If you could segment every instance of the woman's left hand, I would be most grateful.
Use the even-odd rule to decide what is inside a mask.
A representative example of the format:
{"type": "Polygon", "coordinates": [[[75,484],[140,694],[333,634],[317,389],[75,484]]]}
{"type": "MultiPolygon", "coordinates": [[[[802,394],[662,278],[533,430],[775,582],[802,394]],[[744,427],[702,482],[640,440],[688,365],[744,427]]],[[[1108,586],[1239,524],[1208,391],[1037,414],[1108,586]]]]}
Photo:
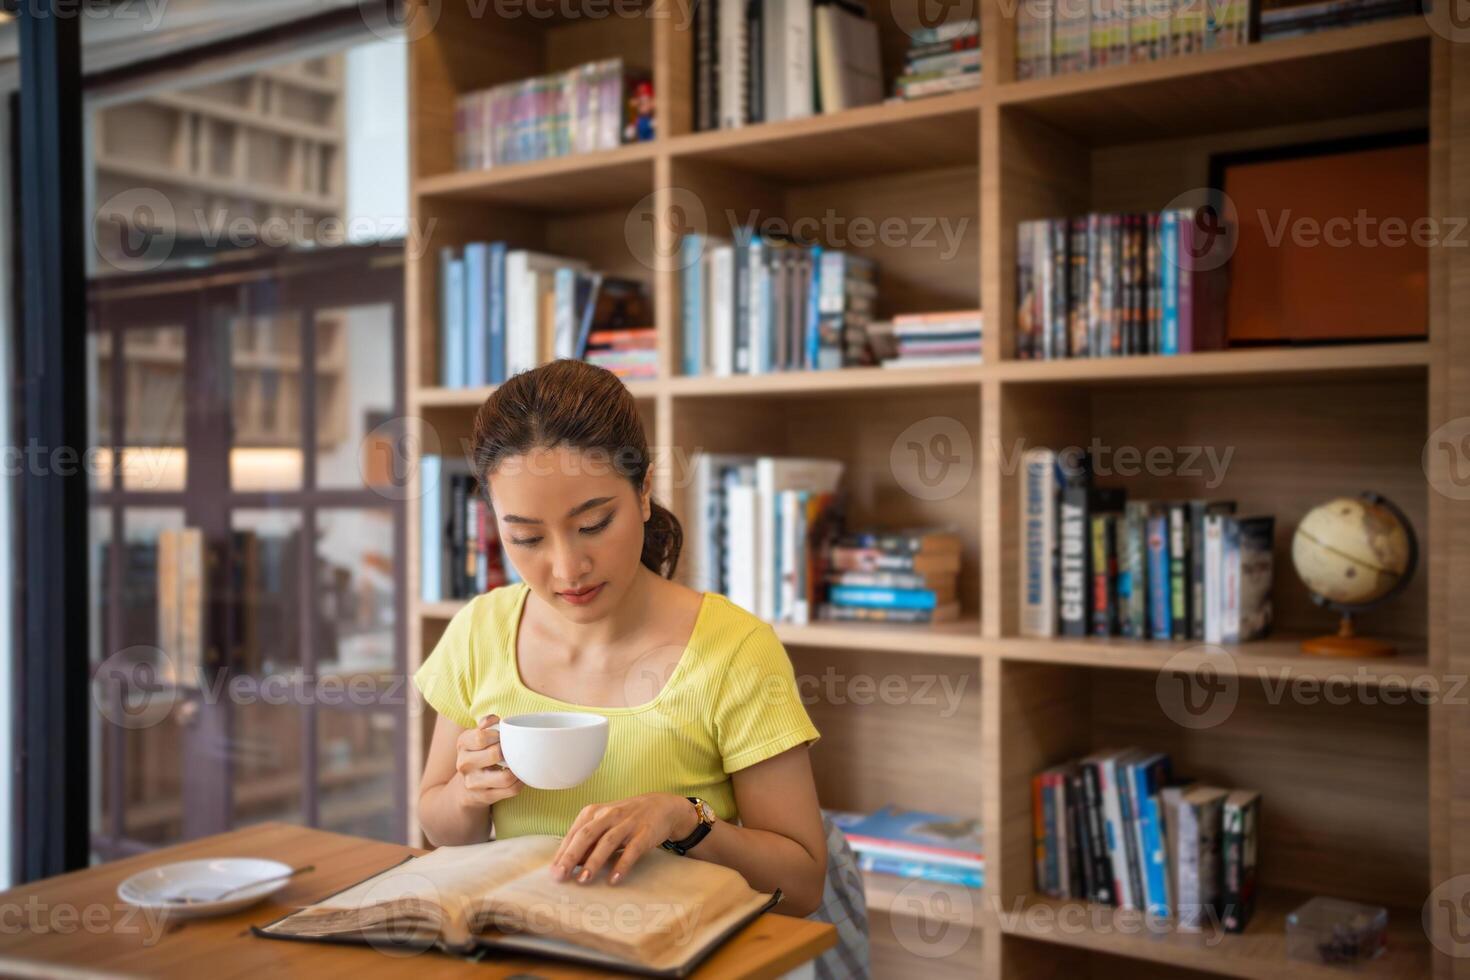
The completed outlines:
{"type": "Polygon", "coordinates": [[[559,880],[563,880],[580,864],[583,869],[577,881],[589,882],[621,847],[622,854],[611,871],[608,883],[617,884],[646,852],[668,840],[680,840],[692,834],[699,817],[687,798],[667,793],[650,793],[615,802],[585,806],[569,829],[552,861],[552,873],[559,880]]]}

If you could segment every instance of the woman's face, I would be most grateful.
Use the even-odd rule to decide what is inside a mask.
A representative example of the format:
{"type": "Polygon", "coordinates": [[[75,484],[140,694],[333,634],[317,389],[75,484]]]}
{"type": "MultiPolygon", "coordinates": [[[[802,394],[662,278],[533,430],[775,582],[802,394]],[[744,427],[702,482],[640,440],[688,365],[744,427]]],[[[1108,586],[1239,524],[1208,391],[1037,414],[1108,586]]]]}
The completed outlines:
{"type": "Polygon", "coordinates": [[[555,447],[504,459],[488,480],[500,535],[507,555],[526,583],[541,599],[572,621],[583,623],[599,620],[619,603],[633,583],[641,565],[645,521],[651,513],[648,480],[640,494],[608,459],[566,447],[555,447]]]}

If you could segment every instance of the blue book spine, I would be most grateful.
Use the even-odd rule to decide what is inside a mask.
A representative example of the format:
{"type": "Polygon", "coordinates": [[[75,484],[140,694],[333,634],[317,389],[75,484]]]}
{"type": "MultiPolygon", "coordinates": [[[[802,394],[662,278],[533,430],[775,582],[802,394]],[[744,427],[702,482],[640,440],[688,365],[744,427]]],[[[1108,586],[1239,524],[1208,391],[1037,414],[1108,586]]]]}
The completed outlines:
{"type": "Polygon", "coordinates": [[[705,285],[703,255],[705,244],[704,236],[694,233],[686,233],[681,243],[683,318],[683,375],[688,376],[697,376],[703,373],[703,342],[705,327],[703,314],[705,285]]]}
{"type": "Polygon", "coordinates": [[[1150,623],[1153,637],[1168,638],[1172,632],[1172,618],[1170,601],[1168,527],[1167,514],[1149,515],[1147,527],[1148,591],[1150,623]]]}
{"type": "Polygon", "coordinates": [[[420,489],[421,599],[426,602],[439,602],[442,598],[442,572],[440,554],[442,516],[440,512],[441,495],[439,489],[442,458],[436,455],[423,455],[420,461],[420,489]]]}
{"type": "Polygon", "coordinates": [[[959,885],[977,889],[983,888],[983,872],[979,870],[964,869],[921,860],[901,858],[859,851],[857,855],[859,867],[864,871],[959,885]]]}
{"type": "Polygon", "coordinates": [[[837,604],[885,608],[931,610],[937,606],[935,593],[931,590],[913,590],[887,589],[840,585],[830,588],[830,600],[837,604]]]}
{"type": "Polygon", "coordinates": [[[1166,210],[1160,217],[1161,292],[1162,310],[1159,353],[1173,355],[1178,353],[1179,329],[1179,295],[1180,273],[1178,264],[1179,248],[1179,234],[1178,213],[1166,210]]]}
{"type": "Polygon", "coordinates": [[[500,384],[507,380],[506,360],[505,261],[507,247],[505,241],[491,243],[489,247],[488,264],[488,310],[489,326],[487,379],[489,384],[500,384]]]}
{"type": "Polygon", "coordinates": [[[817,368],[819,352],[819,332],[821,272],[823,250],[821,246],[814,246],[810,249],[811,267],[810,284],[807,298],[805,324],[805,346],[806,362],[803,366],[809,370],[817,368]]]}
{"type": "Polygon", "coordinates": [[[1161,787],[1157,785],[1159,772],[1157,759],[1131,766],[1130,774],[1134,785],[1141,860],[1146,896],[1146,909],[1149,913],[1163,917],[1168,917],[1170,905],[1161,818],[1158,793],[1161,787]]]}
{"type": "Polygon", "coordinates": [[[452,259],[449,264],[447,290],[447,327],[448,341],[446,350],[447,366],[446,387],[463,387],[467,385],[465,311],[466,305],[464,263],[462,259],[452,259]]]}
{"type": "Polygon", "coordinates": [[[470,386],[481,386],[488,383],[489,314],[488,309],[488,245],[482,241],[464,245],[463,256],[466,294],[465,313],[467,344],[465,360],[466,384],[470,386]]]}

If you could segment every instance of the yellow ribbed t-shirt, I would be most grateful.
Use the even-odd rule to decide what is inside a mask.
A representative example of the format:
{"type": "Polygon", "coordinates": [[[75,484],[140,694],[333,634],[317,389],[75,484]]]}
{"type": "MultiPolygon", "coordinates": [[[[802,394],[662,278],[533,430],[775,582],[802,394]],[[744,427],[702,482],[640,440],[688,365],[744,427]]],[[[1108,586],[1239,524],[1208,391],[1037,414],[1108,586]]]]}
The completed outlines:
{"type": "Polygon", "coordinates": [[[464,728],[473,728],[479,718],[492,713],[505,717],[534,712],[569,711],[601,714],[609,719],[609,745],[598,771],[576,788],[552,791],[523,787],[518,795],[493,805],[492,814],[497,838],[533,834],[563,835],[584,806],[653,792],[703,798],[723,821],[737,818],[730,774],[820,737],[800,700],[790,659],[770,626],[718,594],[705,592],[687,648],[660,688],[649,674],[629,678],[628,690],[653,699],[628,707],[580,706],[533,691],[522,683],[516,659],[516,636],[529,588],[524,583],[495,589],[472,600],[455,615],[434,650],[414,675],[415,684],[433,709],[464,728]]]}

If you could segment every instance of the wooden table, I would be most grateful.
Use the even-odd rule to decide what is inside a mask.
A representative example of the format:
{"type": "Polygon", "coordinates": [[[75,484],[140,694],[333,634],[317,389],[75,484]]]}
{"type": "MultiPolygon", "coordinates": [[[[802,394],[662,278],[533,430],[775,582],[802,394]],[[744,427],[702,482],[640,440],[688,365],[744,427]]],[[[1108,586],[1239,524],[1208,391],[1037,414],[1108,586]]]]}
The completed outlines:
{"type": "MultiPolygon", "coordinates": [[[[237,977],[309,976],[315,980],[338,977],[360,980],[380,976],[497,980],[517,974],[546,978],[585,978],[604,974],[543,959],[497,958],[474,963],[431,951],[407,958],[364,947],[269,940],[250,935],[249,926],[266,924],[292,909],[313,903],[420,850],[273,821],[49,878],[0,893],[0,975],[57,977],[174,976],[220,980],[237,977]],[[295,866],[313,864],[316,868],[259,904],[229,916],[171,923],[128,906],[115,895],[118,883],[140,870],[171,861],[228,856],[269,858],[295,866]]],[[[694,975],[701,980],[774,977],[804,964],[835,944],[835,929],[830,925],[768,913],[739,933],[712,955],[694,975]]]]}

